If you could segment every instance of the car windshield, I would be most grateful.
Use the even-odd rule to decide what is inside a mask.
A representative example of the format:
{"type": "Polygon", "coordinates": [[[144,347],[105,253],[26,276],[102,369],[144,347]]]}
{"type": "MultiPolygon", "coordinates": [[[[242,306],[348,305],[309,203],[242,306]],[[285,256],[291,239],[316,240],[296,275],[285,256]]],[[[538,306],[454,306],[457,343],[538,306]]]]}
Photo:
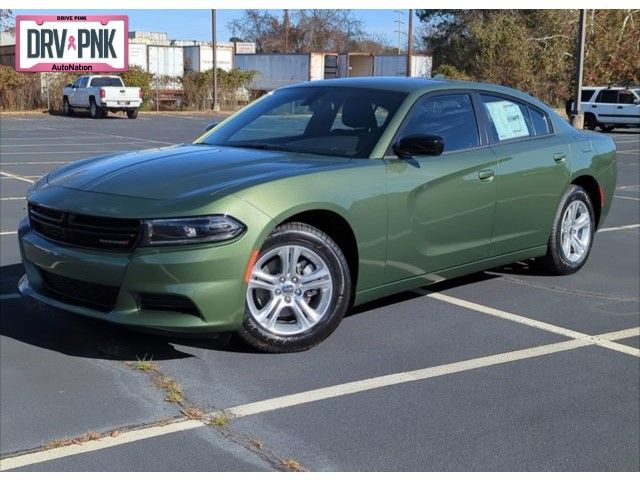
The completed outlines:
{"type": "Polygon", "coordinates": [[[91,87],[122,87],[124,82],[118,77],[96,77],[91,79],[91,87]]]}
{"type": "Polygon", "coordinates": [[[369,89],[325,87],[295,87],[275,91],[241,113],[223,126],[202,139],[199,143],[232,147],[287,151],[334,156],[363,158],[368,157],[393,116],[406,96],[404,92],[388,91],[369,89]]]}

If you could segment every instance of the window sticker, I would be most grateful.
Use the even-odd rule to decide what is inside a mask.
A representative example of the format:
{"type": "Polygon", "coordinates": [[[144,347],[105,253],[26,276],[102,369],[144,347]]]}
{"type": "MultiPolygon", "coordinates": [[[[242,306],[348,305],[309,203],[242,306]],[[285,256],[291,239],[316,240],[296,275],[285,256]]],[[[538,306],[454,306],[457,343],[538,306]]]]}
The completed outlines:
{"type": "Polygon", "coordinates": [[[520,107],[516,104],[506,101],[491,102],[486,104],[489,114],[493,122],[498,135],[499,140],[504,140],[526,136],[530,135],[530,133],[520,107]]]}

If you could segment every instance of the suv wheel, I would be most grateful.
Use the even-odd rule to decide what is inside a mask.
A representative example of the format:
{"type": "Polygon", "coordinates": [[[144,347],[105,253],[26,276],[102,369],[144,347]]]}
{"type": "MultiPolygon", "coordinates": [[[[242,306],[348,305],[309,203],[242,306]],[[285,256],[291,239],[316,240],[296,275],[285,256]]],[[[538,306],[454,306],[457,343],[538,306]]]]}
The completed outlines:
{"type": "Polygon", "coordinates": [[[245,318],[241,337],[253,347],[263,351],[278,353],[302,351],[310,348],[321,342],[335,330],[343,318],[350,299],[351,285],[348,263],[338,245],[325,233],[307,224],[294,222],[277,227],[267,239],[250,274],[247,289],[245,318]]]}
{"type": "Polygon", "coordinates": [[[564,275],[577,272],[586,262],[592,246],[595,229],[595,218],[592,203],[586,191],[578,186],[572,184],[563,197],[558,208],[548,243],[548,248],[546,256],[542,258],[542,264],[548,272],[558,275],[564,275]]]}
{"type": "Polygon", "coordinates": [[[597,126],[597,120],[594,114],[590,113],[586,113],[585,115],[584,122],[584,127],[585,129],[594,130],[597,126]]]}

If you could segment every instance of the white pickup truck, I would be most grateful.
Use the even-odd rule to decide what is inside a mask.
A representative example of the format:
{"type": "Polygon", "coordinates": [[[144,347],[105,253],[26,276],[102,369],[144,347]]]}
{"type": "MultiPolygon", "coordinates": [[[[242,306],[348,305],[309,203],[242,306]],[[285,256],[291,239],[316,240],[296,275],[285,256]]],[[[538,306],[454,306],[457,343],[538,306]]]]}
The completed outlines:
{"type": "Polygon", "coordinates": [[[135,119],[142,102],[143,91],[137,87],[125,87],[121,78],[117,76],[96,75],[80,76],[74,83],[66,86],[63,90],[63,110],[65,115],[72,115],[75,109],[88,109],[92,118],[101,118],[109,111],[125,111],[129,119],[135,119]]]}

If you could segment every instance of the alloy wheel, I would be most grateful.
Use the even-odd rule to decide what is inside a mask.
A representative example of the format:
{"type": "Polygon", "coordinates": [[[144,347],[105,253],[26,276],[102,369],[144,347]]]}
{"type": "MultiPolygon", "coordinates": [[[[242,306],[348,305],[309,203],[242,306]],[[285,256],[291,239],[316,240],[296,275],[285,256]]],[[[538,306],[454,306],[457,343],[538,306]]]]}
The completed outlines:
{"type": "Polygon", "coordinates": [[[588,253],[591,240],[591,219],[589,211],[585,203],[580,200],[575,200],[568,205],[565,211],[562,222],[561,231],[561,247],[564,255],[570,262],[577,263],[581,261],[588,253]]]}
{"type": "Polygon", "coordinates": [[[334,284],[330,270],[325,261],[317,254],[307,247],[292,244],[277,247],[262,254],[253,268],[249,279],[246,299],[250,313],[259,325],[272,334],[285,336],[301,334],[310,330],[324,318],[330,307],[334,284]]]}

